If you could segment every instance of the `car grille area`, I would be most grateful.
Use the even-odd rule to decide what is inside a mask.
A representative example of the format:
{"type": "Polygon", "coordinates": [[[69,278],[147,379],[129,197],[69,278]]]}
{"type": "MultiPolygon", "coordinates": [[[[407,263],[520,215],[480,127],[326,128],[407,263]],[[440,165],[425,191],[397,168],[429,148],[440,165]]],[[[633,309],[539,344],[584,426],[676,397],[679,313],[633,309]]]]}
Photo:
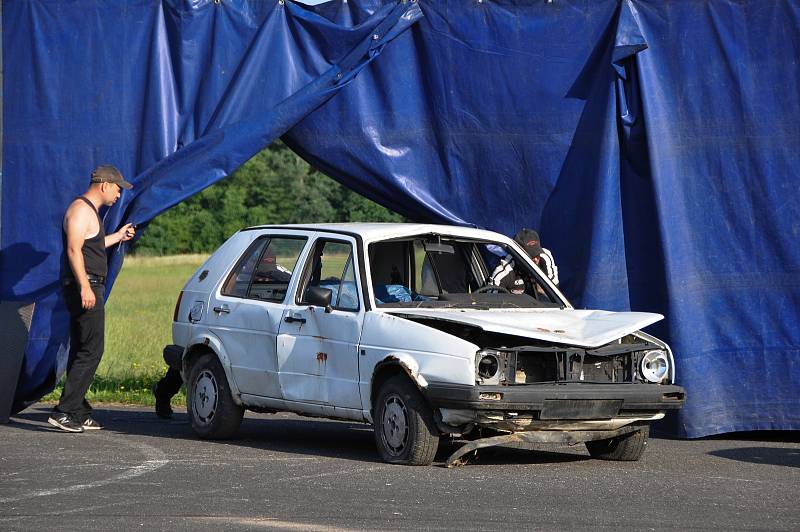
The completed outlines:
{"type": "Polygon", "coordinates": [[[538,383],[568,382],[607,383],[626,383],[641,382],[637,369],[643,353],[651,349],[659,349],[657,345],[647,342],[631,344],[614,344],[596,349],[589,349],[534,346],[522,346],[497,351],[501,358],[502,372],[497,384],[516,385],[538,383]]]}

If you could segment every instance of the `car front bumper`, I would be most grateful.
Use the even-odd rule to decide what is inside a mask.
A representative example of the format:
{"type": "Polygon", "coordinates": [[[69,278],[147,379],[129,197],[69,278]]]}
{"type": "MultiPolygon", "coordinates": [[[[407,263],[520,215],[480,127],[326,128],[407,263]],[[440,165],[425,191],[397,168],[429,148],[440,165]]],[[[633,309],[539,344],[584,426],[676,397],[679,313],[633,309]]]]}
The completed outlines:
{"type": "Polygon", "coordinates": [[[598,384],[569,382],[553,384],[534,384],[503,386],[470,386],[436,383],[429,383],[424,392],[432,407],[439,410],[444,425],[455,426],[472,423],[504,430],[570,430],[613,429],[635,421],[647,421],[661,418],[666,410],[681,408],[685,402],[685,389],[675,385],[637,384],[598,384]]]}

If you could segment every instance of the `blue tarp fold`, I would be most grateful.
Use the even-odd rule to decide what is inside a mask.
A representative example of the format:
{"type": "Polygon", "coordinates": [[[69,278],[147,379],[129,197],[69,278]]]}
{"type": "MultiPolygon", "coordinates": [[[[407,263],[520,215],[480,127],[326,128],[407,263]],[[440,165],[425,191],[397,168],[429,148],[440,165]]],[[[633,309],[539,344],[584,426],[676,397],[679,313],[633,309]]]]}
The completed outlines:
{"type": "MultiPolygon", "coordinates": [[[[479,225],[511,234],[524,225],[539,228],[544,245],[554,251],[564,290],[578,307],[657,311],[668,317],[651,331],[671,343],[678,365],[678,380],[690,393],[686,408],[665,427],[676,435],[694,437],[735,430],[800,429],[800,384],[793,377],[800,365],[800,191],[796,177],[800,170],[800,2],[701,0],[686,3],[655,0],[556,0],[552,3],[509,0],[332,1],[310,9],[290,2],[126,2],[8,0],[3,4],[4,144],[0,297],[38,301],[18,402],[20,406],[51,385],[58,351],[63,350],[64,318],[57,292],[61,216],[70,199],[84,189],[88,171],[97,163],[116,163],[137,185],[106,217],[107,230],[125,221],[142,222],[226,175],[279,134],[298,153],[337,180],[413,219],[479,225]]],[[[117,269],[123,250],[111,255],[117,269]]]]}
{"type": "MultiPolygon", "coordinates": [[[[5,57],[6,79],[13,79],[4,101],[17,104],[4,106],[6,138],[3,188],[2,251],[0,266],[3,272],[2,299],[37,301],[15,404],[17,410],[51,389],[66,363],[67,319],[58,289],[61,249],[60,217],[71,200],[88,186],[88,172],[100,160],[117,165],[136,187],[104,215],[107,231],[128,222],[143,223],[230,173],[355,79],[356,75],[422,15],[416,3],[395,2],[335,11],[322,8],[319,13],[292,3],[272,2],[181,3],[177,2],[122,4],[83,2],[55,4],[44,2],[8,2],[4,14],[4,50],[17,49],[28,43],[37,54],[5,57]],[[83,48],[87,43],[64,37],[78,31],[87,18],[96,22],[90,40],[99,50],[83,48]],[[29,203],[34,196],[33,225],[18,216],[19,209],[11,206],[29,203]],[[67,152],[46,159],[48,146],[38,146],[44,140],[67,152]],[[95,108],[77,104],[84,98],[94,103],[95,108]],[[33,196],[39,189],[47,189],[51,194],[33,196]],[[47,122],[44,135],[36,125],[47,122]],[[20,176],[37,176],[36,180],[23,180],[20,176]],[[87,87],[80,80],[92,80],[87,87]]],[[[108,293],[121,264],[126,244],[110,249],[108,293]]]]}

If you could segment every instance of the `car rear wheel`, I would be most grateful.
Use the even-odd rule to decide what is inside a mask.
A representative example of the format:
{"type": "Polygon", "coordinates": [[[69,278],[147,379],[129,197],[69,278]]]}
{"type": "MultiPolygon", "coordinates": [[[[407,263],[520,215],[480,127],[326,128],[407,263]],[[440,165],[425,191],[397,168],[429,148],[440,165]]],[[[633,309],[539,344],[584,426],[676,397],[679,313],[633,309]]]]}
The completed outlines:
{"type": "Polygon", "coordinates": [[[207,353],[198,358],[191,368],[187,385],[187,408],[190,418],[192,427],[201,438],[214,439],[223,439],[230,438],[238,429],[243,418],[244,408],[233,401],[225,373],[219,361],[215,355],[207,353]]]}
{"type": "Polygon", "coordinates": [[[620,461],[636,461],[640,459],[645,450],[649,434],[649,424],[645,424],[634,432],[613,438],[586,442],[587,449],[591,457],[598,459],[620,461]]]}
{"type": "Polygon", "coordinates": [[[430,409],[415,386],[401,375],[396,375],[385,382],[378,393],[375,409],[374,428],[377,448],[382,459],[386,462],[409,465],[430,465],[433,461],[438,447],[439,437],[430,409]]]}

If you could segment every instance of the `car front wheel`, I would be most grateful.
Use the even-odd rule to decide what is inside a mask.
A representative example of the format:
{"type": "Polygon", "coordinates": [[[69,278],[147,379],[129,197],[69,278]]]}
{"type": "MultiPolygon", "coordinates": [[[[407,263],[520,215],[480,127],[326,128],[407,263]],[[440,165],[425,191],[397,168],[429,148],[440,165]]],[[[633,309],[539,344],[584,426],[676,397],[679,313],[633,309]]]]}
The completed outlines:
{"type": "Polygon", "coordinates": [[[640,459],[645,450],[649,434],[649,424],[645,424],[637,430],[631,433],[613,438],[586,442],[586,446],[591,457],[598,459],[618,461],[636,461],[640,459]]]}
{"type": "Polygon", "coordinates": [[[415,386],[402,376],[396,375],[385,382],[378,394],[375,409],[374,427],[377,449],[385,462],[409,465],[429,465],[433,462],[438,446],[439,438],[430,409],[415,386]]]}
{"type": "Polygon", "coordinates": [[[191,368],[187,385],[187,405],[192,427],[201,438],[214,439],[224,439],[232,437],[240,426],[244,411],[243,407],[233,401],[225,373],[219,361],[215,355],[207,353],[198,358],[191,368]]]}

